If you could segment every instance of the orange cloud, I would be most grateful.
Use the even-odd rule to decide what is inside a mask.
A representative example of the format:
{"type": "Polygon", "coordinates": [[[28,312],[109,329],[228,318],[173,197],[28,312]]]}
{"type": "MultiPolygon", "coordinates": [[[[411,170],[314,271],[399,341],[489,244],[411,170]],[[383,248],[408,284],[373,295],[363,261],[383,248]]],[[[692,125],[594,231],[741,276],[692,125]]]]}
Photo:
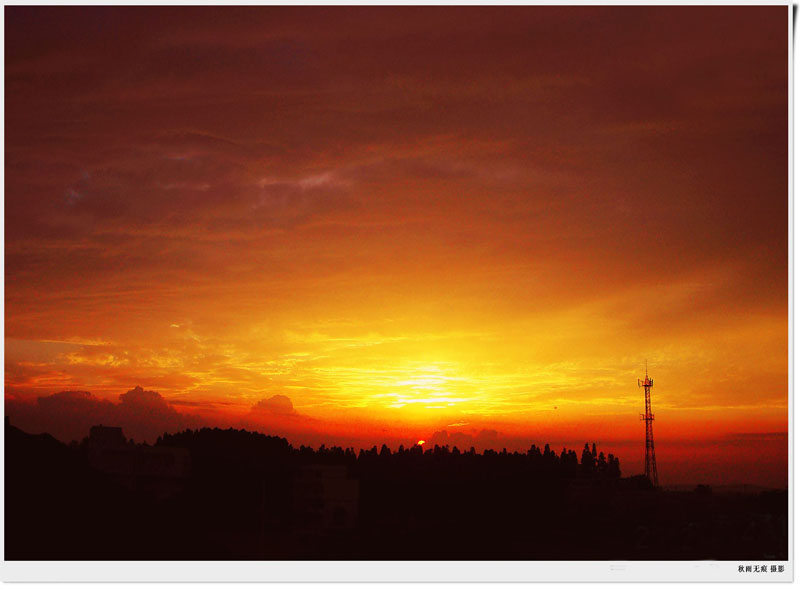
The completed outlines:
{"type": "Polygon", "coordinates": [[[101,415],[183,425],[178,415],[207,422],[285,429],[312,440],[412,442],[446,429],[448,439],[493,430],[517,442],[640,440],[641,391],[635,386],[646,357],[652,367],[656,442],[726,438],[731,433],[784,432],[788,424],[787,54],[786,7],[189,7],[15,7],[6,9],[5,403],[42,412],[38,400],[60,391],[92,391],[92,399],[70,400],[101,415]],[[135,394],[135,410],[116,398],[134,382],[162,397],[135,394]]]}

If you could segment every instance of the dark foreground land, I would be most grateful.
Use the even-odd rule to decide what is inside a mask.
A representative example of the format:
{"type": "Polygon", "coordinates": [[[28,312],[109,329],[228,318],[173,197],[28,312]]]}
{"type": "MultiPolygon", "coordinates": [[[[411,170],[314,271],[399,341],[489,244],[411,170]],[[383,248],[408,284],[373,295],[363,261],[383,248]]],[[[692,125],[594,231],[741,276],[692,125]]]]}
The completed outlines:
{"type": "Polygon", "coordinates": [[[285,439],[242,431],[206,429],[163,436],[155,446],[133,445],[110,429],[99,429],[81,443],[67,446],[46,435],[31,435],[5,425],[5,560],[385,559],[664,560],[672,559],[787,560],[787,493],[783,491],[721,495],[706,487],[684,492],[653,491],[642,477],[620,478],[618,461],[586,449],[580,454],[533,447],[528,453],[465,452],[443,448],[394,451],[292,448],[285,439]]]}

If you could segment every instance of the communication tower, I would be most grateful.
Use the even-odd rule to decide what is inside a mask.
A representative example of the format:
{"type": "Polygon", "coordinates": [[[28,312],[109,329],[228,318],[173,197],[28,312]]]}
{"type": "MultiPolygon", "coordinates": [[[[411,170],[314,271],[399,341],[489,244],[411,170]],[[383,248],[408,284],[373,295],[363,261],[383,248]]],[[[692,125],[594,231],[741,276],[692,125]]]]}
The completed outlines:
{"type": "Polygon", "coordinates": [[[641,418],[645,423],[646,436],[645,447],[645,475],[650,480],[654,487],[658,487],[658,478],[655,453],[654,449],[653,426],[654,416],[651,411],[650,389],[653,385],[653,380],[649,378],[646,365],[646,375],[644,380],[638,379],[638,386],[644,388],[645,396],[645,413],[641,414],[641,418]]]}

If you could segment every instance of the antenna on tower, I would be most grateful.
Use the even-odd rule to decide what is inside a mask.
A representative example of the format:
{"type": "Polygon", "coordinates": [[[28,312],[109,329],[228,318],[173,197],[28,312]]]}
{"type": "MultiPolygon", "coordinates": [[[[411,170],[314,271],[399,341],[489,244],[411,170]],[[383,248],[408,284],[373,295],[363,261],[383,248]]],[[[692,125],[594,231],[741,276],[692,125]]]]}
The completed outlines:
{"type": "Polygon", "coordinates": [[[645,475],[650,480],[654,487],[658,487],[658,478],[655,453],[654,449],[653,430],[652,424],[654,420],[654,416],[651,411],[650,389],[653,385],[653,380],[649,378],[646,359],[646,376],[644,380],[639,379],[638,382],[639,387],[644,387],[645,395],[645,414],[640,414],[641,420],[645,421],[646,432],[645,449],[645,475]]]}

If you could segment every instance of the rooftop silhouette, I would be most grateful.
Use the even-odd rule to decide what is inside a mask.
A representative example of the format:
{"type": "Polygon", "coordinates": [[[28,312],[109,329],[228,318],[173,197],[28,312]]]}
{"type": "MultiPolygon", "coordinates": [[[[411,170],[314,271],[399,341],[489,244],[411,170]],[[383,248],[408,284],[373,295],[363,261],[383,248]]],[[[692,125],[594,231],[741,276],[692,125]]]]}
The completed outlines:
{"type": "Polygon", "coordinates": [[[785,559],[787,554],[787,496],[785,490],[747,494],[719,494],[706,485],[687,491],[656,490],[644,475],[623,477],[618,459],[587,443],[581,451],[532,446],[527,453],[451,448],[446,446],[398,448],[293,447],[283,438],[244,430],[203,428],[162,435],[154,446],[132,444],[120,430],[98,426],[82,441],[66,446],[48,435],[29,435],[6,422],[6,559],[526,559],[785,559]]]}

